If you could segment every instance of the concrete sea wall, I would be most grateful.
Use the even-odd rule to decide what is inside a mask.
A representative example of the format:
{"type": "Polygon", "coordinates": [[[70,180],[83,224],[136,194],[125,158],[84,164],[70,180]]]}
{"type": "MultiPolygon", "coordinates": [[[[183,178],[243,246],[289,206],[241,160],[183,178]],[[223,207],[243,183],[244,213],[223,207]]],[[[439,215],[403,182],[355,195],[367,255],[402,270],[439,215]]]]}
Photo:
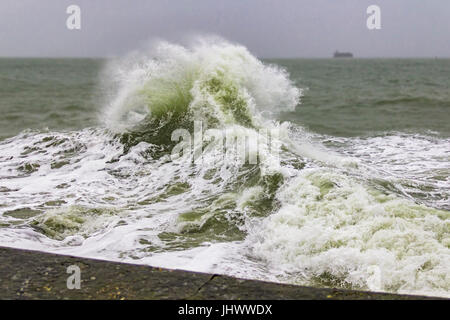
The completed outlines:
{"type": "Polygon", "coordinates": [[[157,268],[153,267],[66,256],[33,251],[0,247],[0,299],[155,299],[248,299],[253,300],[276,299],[393,299],[397,300],[410,299],[421,299],[425,297],[367,292],[349,290],[318,288],[280,284],[259,281],[239,279],[227,276],[157,268]],[[80,289],[68,289],[67,280],[72,274],[67,272],[67,268],[72,265],[78,266],[80,273],[80,289]]]}

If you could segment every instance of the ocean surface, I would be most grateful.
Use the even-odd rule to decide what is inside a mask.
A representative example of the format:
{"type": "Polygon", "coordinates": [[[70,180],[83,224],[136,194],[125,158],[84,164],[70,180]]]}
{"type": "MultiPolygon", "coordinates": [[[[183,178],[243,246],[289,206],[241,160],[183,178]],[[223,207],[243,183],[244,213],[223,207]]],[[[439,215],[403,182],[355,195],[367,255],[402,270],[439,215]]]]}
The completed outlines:
{"type": "Polygon", "coordinates": [[[317,59],[259,60],[244,47],[224,42],[204,41],[188,47],[162,42],[149,52],[136,52],[119,59],[0,59],[0,245],[164,267],[215,273],[287,283],[450,297],[450,59],[317,59]],[[201,133],[236,139],[252,137],[259,139],[256,162],[244,161],[219,144],[206,147],[206,142],[193,135],[191,143],[178,158],[171,157],[182,135],[172,136],[176,130],[192,133],[196,126],[195,121],[202,123],[201,133]],[[198,162],[186,149],[201,157],[198,162]]]}

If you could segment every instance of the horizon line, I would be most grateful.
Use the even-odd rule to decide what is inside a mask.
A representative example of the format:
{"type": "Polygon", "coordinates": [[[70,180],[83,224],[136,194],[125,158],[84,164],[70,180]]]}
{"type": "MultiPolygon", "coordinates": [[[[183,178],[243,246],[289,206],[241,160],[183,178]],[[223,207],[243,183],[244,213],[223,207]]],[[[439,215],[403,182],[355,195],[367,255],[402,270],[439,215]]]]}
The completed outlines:
{"type": "MultiPolygon", "coordinates": [[[[268,60],[283,59],[287,60],[302,59],[332,59],[343,60],[366,59],[450,59],[450,56],[354,56],[350,58],[336,58],[331,55],[329,56],[280,56],[276,57],[270,56],[255,56],[259,59],[268,60]]],[[[1,56],[0,54],[0,59],[114,59],[122,57],[127,55],[93,56],[70,56],[66,55],[62,56],[20,56],[1,56]]]]}

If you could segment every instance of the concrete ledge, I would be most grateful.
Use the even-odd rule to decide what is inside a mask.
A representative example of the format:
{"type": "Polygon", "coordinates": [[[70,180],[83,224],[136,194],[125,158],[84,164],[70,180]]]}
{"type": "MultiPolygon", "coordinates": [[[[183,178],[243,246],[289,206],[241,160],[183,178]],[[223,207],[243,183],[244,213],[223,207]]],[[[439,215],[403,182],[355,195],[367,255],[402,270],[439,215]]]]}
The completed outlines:
{"type": "Polygon", "coordinates": [[[377,293],[347,290],[316,288],[272,283],[250,280],[244,280],[226,276],[156,268],[146,266],[112,262],[45,253],[41,252],[0,247],[0,299],[154,299],[225,299],[254,300],[277,299],[392,299],[396,300],[415,299],[431,299],[426,297],[377,293]],[[81,288],[69,290],[67,286],[67,279],[70,275],[66,271],[69,265],[77,265],[81,271],[81,288]]]}

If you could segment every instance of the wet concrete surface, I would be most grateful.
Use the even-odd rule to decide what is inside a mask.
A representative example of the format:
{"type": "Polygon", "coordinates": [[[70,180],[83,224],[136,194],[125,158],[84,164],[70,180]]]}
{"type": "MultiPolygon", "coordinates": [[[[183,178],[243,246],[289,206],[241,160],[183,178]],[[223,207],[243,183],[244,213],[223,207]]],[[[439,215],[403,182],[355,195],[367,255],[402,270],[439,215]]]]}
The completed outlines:
{"type": "Polygon", "coordinates": [[[120,300],[137,299],[187,299],[191,300],[206,299],[236,299],[240,300],[295,299],[392,299],[396,300],[415,299],[426,299],[426,297],[390,294],[326,288],[317,288],[239,279],[227,276],[157,268],[153,267],[59,255],[27,250],[0,247],[0,299],[116,299],[120,300]],[[74,284],[73,279],[74,274],[66,272],[71,265],[79,266],[80,274],[80,289],[68,289],[67,282],[70,276],[69,284],[74,284]]]}

